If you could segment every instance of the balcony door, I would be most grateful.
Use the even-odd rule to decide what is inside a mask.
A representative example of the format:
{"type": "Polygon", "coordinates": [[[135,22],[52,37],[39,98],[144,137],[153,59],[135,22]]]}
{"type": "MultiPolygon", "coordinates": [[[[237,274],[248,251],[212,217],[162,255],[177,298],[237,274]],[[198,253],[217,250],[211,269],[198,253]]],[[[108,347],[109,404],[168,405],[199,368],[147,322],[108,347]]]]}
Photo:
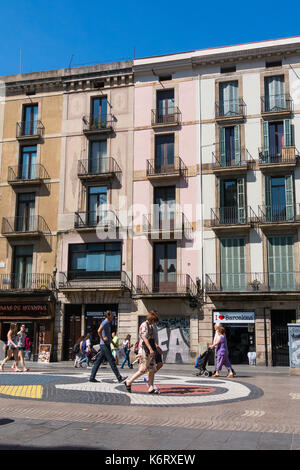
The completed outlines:
{"type": "Polygon", "coordinates": [[[170,90],[157,91],[157,117],[158,123],[170,123],[174,122],[175,105],[174,94],[174,89],[168,89],[170,90]]]}
{"type": "Polygon", "coordinates": [[[36,227],[35,226],[35,216],[34,218],[35,210],[35,193],[24,193],[18,194],[17,205],[16,231],[23,231],[21,232],[30,231],[34,231],[36,227]]]}
{"type": "Polygon", "coordinates": [[[170,186],[166,187],[154,187],[154,217],[153,219],[155,228],[166,231],[170,230],[174,230],[175,218],[175,194],[176,190],[175,186],[170,186]]]}
{"type": "Polygon", "coordinates": [[[293,144],[293,137],[291,121],[290,119],[286,119],[282,121],[271,122],[265,121],[263,123],[263,150],[264,160],[268,163],[274,163],[279,162],[283,159],[283,148],[287,147],[291,147],[293,144]]]}
{"type": "Polygon", "coordinates": [[[220,181],[220,220],[222,224],[238,224],[236,223],[244,224],[246,221],[245,194],[245,182],[244,178],[235,178],[237,179],[223,180],[220,181]]]}
{"type": "Polygon", "coordinates": [[[293,184],[293,175],[287,175],[285,176],[265,176],[265,182],[266,190],[265,194],[266,200],[266,217],[268,222],[275,222],[294,221],[294,207],[293,184]]]}
{"type": "Polygon", "coordinates": [[[285,88],[284,75],[279,76],[265,77],[265,111],[275,111],[273,112],[284,110],[286,109],[285,88]]]}
{"type": "Polygon", "coordinates": [[[281,236],[277,235],[268,237],[267,242],[269,287],[272,290],[295,290],[295,279],[294,256],[294,237],[291,235],[283,235],[281,236]]]}
{"type": "Polygon", "coordinates": [[[222,290],[235,291],[244,290],[246,287],[246,261],[245,238],[224,238],[220,240],[220,276],[221,288],[222,290]]]}
{"type": "Polygon", "coordinates": [[[237,126],[220,127],[219,133],[220,143],[220,163],[222,167],[226,167],[230,166],[239,165],[241,160],[240,130],[240,125],[235,125],[237,126]]]}
{"type": "Polygon", "coordinates": [[[93,187],[88,187],[88,225],[96,225],[104,222],[107,218],[107,194],[108,190],[107,186],[97,186],[93,187]]]}
{"type": "Polygon", "coordinates": [[[229,81],[231,82],[220,83],[220,116],[234,116],[239,114],[239,100],[238,81],[229,81]]]}
{"type": "Polygon", "coordinates": [[[155,173],[169,173],[173,171],[175,167],[174,162],[174,134],[159,135],[155,137],[155,173]]]}
{"type": "Polygon", "coordinates": [[[19,288],[28,288],[32,287],[32,266],[33,250],[33,246],[16,246],[14,249],[14,257],[13,264],[14,276],[12,276],[13,282],[13,287],[18,289],[19,288]]]}
{"type": "Polygon", "coordinates": [[[92,174],[96,174],[107,173],[109,170],[108,166],[107,151],[107,140],[102,140],[100,141],[92,141],[90,144],[90,151],[88,165],[88,172],[92,174]]]}
{"type": "Polygon", "coordinates": [[[177,249],[177,243],[155,243],[154,246],[154,269],[153,290],[160,292],[176,292],[177,288],[177,257],[176,253],[177,249]]]}
{"type": "Polygon", "coordinates": [[[37,147],[35,146],[25,146],[21,148],[21,154],[20,159],[19,172],[18,177],[21,179],[28,180],[35,179],[37,176],[36,168],[37,152],[37,147]]]}
{"type": "Polygon", "coordinates": [[[38,109],[38,105],[27,105],[24,107],[23,122],[23,135],[28,136],[37,134],[37,127],[38,109]]]}
{"type": "Polygon", "coordinates": [[[105,97],[100,97],[102,98],[97,98],[93,99],[92,104],[92,112],[91,121],[92,128],[100,129],[101,128],[106,128],[107,126],[107,98],[105,97]]]}

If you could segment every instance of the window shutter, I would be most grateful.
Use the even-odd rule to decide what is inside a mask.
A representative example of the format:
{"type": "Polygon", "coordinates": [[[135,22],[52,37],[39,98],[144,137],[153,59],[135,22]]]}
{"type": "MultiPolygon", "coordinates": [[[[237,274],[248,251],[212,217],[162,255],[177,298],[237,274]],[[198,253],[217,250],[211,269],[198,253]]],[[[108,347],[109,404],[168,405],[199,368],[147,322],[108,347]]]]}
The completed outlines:
{"type": "Polygon", "coordinates": [[[220,159],[220,165],[222,166],[226,166],[226,154],[225,135],[225,129],[224,127],[220,127],[219,130],[219,141],[220,159]]]}
{"type": "Polygon", "coordinates": [[[238,213],[238,219],[239,223],[243,224],[246,223],[246,218],[245,197],[245,179],[243,178],[238,178],[237,181],[237,185],[238,213]]]}
{"type": "Polygon", "coordinates": [[[291,175],[286,175],[285,178],[285,186],[286,206],[286,219],[290,221],[294,220],[294,207],[293,186],[293,176],[291,175]]]}
{"type": "Polygon", "coordinates": [[[269,160],[269,125],[268,121],[264,121],[263,124],[263,149],[264,157],[266,161],[269,160]]]}
{"type": "Polygon", "coordinates": [[[272,220],[272,202],[271,183],[271,177],[269,176],[265,176],[265,212],[267,222],[272,220]]]}
{"type": "Polygon", "coordinates": [[[241,158],[241,151],[240,132],[240,125],[236,125],[235,127],[234,125],[234,137],[235,149],[234,147],[235,153],[235,164],[238,165],[240,164],[241,158]]]}
{"type": "Polygon", "coordinates": [[[284,122],[284,146],[287,147],[291,146],[292,145],[292,141],[291,124],[291,120],[289,119],[285,119],[284,122]]]}

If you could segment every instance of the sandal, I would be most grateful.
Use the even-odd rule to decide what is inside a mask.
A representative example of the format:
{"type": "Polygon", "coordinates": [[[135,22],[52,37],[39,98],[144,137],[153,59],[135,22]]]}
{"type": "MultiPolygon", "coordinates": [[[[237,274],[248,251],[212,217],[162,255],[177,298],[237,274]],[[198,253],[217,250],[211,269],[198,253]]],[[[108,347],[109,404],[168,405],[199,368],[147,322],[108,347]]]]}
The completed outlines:
{"type": "Polygon", "coordinates": [[[129,386],[126,381],[124,384],[128,393],[131,393],[131,383],[129,386]]]}
{"type": "Polygon", "coordinates": [[[215,373],[215,374],[212,375],[212,377],[220,377],[220,375],[215,373]]]}
{"type": "Polygon", "coordinates": [[[22,372],[28,372],[30,370],[27,368],[22,370],[24,371],[22,372]]]}
{"type": "Polygon", "coordinates": [[[160,392],[156,389],[151,390],[153,391],[148,392],[148,394],[153,394],[158,395],[159,393],[160,392]]]}

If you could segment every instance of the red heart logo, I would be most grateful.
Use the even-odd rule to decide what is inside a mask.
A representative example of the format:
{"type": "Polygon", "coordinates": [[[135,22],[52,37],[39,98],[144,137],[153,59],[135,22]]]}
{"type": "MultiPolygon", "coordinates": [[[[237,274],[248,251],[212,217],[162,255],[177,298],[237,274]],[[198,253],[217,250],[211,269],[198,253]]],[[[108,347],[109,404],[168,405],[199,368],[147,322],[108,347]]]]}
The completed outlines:
{"type": "Polygon", "coordinates": [[[225,318],[223,315],[219,315],[219,319],[222,320],[225,318]]]}

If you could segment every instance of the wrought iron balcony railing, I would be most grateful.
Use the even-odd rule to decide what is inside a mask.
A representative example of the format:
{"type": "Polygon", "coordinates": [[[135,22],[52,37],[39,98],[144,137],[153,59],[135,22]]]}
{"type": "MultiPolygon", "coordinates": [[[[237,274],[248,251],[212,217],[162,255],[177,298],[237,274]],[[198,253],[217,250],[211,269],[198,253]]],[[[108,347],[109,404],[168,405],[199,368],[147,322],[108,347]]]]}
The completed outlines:
{"type": "Polygon", "coordinates": [[[152,126],[174,125],[178,125],[180,124],[182,119],[182,115],[181,112],[177,106],[173,106],[175,107],[169,108],[167,112],[163,112],[158,109],[152,109],[151,112],[151,118],[152,126]]]}
{"type": "Polygon", "coordinates": [[[121,173],[121,169],[116,161],[113,157],[107,157],[103,158],[96,158],[98,159],[93,158],[80,160],[78,162],[78,177],[81,178],[100,176],[107,176],[111,175],[112,176],[121,173]]]}
{"type": "Polygon", "coordinates": [[[39,164],[33,164],[27,167],[21,165],[17,166],[9,167],[8,170],[8,183],[22,183],[41,181],[48,179],[50,179],[50,177],[43,165],[39,164]]]}
{"type": "Polygon", "coordinates": [[[171,176],[187,176],[187,168],[180,157],[176,156],[169,162],[169,161],[161,163],[158,159],[147,159],[147,168],[146,173],[148,177],[171,176]]]}
{"type": "Polygon", "coordinates": [[[276,94],[272,95],[268,95],[261,97],[261,114],[270,113],[288,113],[292,111],[293,105],[293,100],[289,94],[276,94]]]}
{"type": "Polygon", "coordinates": [[[299,157],[299,152],[295,146],[290,146],[286,147],[282,147],[281,152],[274,149],[264,150],[266,149],[260,148],[258,149],[259,157],[259,166],[272,165],[282,165],[280,166],[289,165],[295,165],[298,157],[299,157]]]}
{"type": "Polygon", "coordinates": [[[253,224],[258,222],[258,217],[250,206],[239,207],[235,206],[236,207],[227,207],[215,208],[211,209],[211,226],[215,227],[222,226],[244,225],[253,224]]]}
{"type": "Polygon", "coordinates": [[[164,239],[171,238],[184,238],[191,239],[193,230],[192,224],[188,220],[186,216],[181,212],[174,212],[168,209],[164,212],[157,211],[151,214],[145,215],[143,217],[143,232],[149,234],[152,238],[156,238],[155,233],[158,237],[160,233],[164,239]]]}
{"type": "Polygon", "coordinates": [[[197,296],[197,287],[190,275],[186,274],[178,274],[171,272],[167,273],[155,273],[151,275],[137,275],[136,293],[140,295],[150,296],[160,294],[164,295],[189,296],[197,296]]]}
{"type": "Polygon", "coordinates": [[[15,290],[50,290],[54,287],[52,277],[50,274],[42,273],[12,273],[10,274],[0,274],[0,291],[15,290]]]}
{"type": "Polygon", "coordinates": [[[77,271],[72,270],[67,272],[60,272],[58,278],[58,284],[59,288],[64,289],[101,289],[105,290],[118,289],[125,289],[132,291],[134,287],[130,278],[125,271],[113,271],[101,272],[89,271],[91,272],[77,270],[77,271]]]}
{"type": "Polygon", "coordinates": [[[39,120],[32,120],[30,121],[23,121],[17,122],[16,129],[16,135],[17,139],[26,139],[39,138],[41,137],[43,133],[44,127],[41,121],[39,120]]]}
{"type": "Polygon", "coordinates": [[[241,98],[236,99],[219,101],[215,103],[215,109],[216,119],[225,118],[229,118],[231,119],[244,117],[246,113],[246,105],[242,98],[241,98]]]}
{"type": "Polygon", "coordinates": [[[112,132],[114,129],[115,120],[113,115],[112,114],[108,114],[100,118],[92,115],[90,115],[89,118],[85,117],[83,119],[83,131],[85,134],[102,133],[112,132]]]}
{"type": "Polygon", "coordinates": [[[264,205],[258,206],[258,215],[259,223],[267,224],[276,223],[274,224],[281,223],[291,223],[300,222],[300,204],[298,203],[294,205],[288,206],[284,204],[274,204],[264,205]]]}
{"type": "Polygon", "coordinates": [[[76,212],[75,215],[74,227],[78,229],[78,228],[101,227],[113,227],[117,228],[121,226],[120,221],[116,213],[112,210],[101,210],[97,211],[76,212]]]}
{"type": "Polygon", "coordinates": [[[219,143],[216,146],[216,152],[212,152],[212,164],[213,170],[237,168],[242,169],[247,169],[251,167],[255,164],[255,160],[251,156],[246,148],[241,148],[239,152],[235,154],[234,152],[224,150],[226,151],[221,155],[219,143]]]}
{"type": "Polygon", "coordinates": [[[42,216],[36,215],[31,216],[24,216],[8,217],[10,218],[3,217],[2,222],[2,235],[6,235],[6,236],[18,234],[50,234],[50,230],[46,222],[42,216]]]}
{"type": "Polygon", "coordinates": [[[265,293],[263,292],[281,291],[285,292],[290,291],[296,291],[300,290],[300,272],[283,272],[275,273],[267,272],[233,273],[226,273],[206,274],[205,289],[210,294],[215,293],[230,292],[228,293],[259,292],[265,293]]]}

